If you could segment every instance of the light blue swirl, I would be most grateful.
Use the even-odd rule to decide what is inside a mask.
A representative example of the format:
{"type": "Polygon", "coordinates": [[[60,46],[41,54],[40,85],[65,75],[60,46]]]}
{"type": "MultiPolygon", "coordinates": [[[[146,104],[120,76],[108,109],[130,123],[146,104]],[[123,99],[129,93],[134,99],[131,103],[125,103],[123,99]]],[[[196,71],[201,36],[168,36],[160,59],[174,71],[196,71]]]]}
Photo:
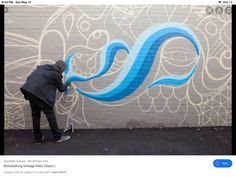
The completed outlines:
{"type": "Polygon", "coordinates": [[[76,53],[71,54],[66,60],[67,67],[65,71],[66,76],[65,83],[69,83],[74,81],[78,81],[82,82],[90,80],[101,76],[107,72],[110,68],[111,67],[114,60],[115,56],[118,51],[122,49],[129,53],[129,48],[127,44],[122,41],[116,40],[114,40],[106,45],[101,53],[100,58],[100,67],[98,72],[94,75],[89,77],[85,77],[80,75],[76,73],[72,73],[72,66],[71,62],[76,53]]]}
{"type": "MultiPolygon", "coordinates": [[[[148,90],[149,89],[157,85],[164,84],[172,85],[176,86],[184,84],[192,77],[196,69],[200,54],[200,46],[195,36],[191,31],[191,30],[184,26],[179,24],[168,24],[157,27],[155,26],[150,28],[141,34],[136,41],[133,46],[129,54],[126,59],[126,62],[120,73],[116,79],[106,88],[100,91],[94,92],[87,92],[79,88],[75,88],[79,93],[93,99],[102,101],[111,102],[120,100],[128,96],[134,92],[143,82],[148,74],[154,61],[156,55],[161,45],[168,39],[175,37],[183,37],[189,40],[193,45],[196,51],[197,55],[197,60],[191,71],[184,75],[178,76],[166,76],[162,77],[148,86],[148,90]]],[[[114,46],[126,46],[125,43],[116,41],[117,42],[111,42],[105,49],[109,49],[110,45],[114,48],[116,52],[109,52],[101,55],[100,59],[101,65],[101,69],[98,73],[90,77],[86,80],[101,76],[103,74],[109,69],[114,59],[114,55],[120,49],[114,46]],[[111,53],[111,55],[107,55],[111,53]]],[[[70,75],[68,78],[72,77],[71,79],[67,79],[68,82],[75,81],[85,81],[86,79],[74,75],[73,78],[69,72],[66,73],[70,75]]],[[[126,47],[126,51],[128,52],[128,47],[126,47]]]]}

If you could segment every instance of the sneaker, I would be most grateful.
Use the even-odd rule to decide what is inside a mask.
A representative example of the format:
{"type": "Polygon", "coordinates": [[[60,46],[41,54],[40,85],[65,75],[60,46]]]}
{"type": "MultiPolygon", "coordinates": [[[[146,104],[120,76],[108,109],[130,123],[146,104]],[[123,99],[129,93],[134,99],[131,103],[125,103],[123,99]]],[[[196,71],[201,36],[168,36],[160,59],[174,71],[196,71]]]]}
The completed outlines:
{"type": "Polygon", "coordinates": [[[56,141],[58,143],[66,141],[70,139],[70,136],[63,136],[65,135],[61,136],[61,138],[60,139],[56,141]]]}
{"type": "Polygon", "coordinates": [[[35,142],[35,144],[40,144],[44,142],[45,141],[45,137],[43,135],[42,138],[39,140],[36,139],[35,142]]]}

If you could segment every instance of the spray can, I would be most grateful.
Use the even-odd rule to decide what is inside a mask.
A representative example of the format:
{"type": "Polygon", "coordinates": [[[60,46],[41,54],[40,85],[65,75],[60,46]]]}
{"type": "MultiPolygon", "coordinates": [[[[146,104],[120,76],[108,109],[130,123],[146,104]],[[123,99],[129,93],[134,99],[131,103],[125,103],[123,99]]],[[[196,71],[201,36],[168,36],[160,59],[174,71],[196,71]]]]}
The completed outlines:
{"type": "Polygon", "coordinates": [[[73,133],[74,131],[74,127],[73,123],[70,123],[70,129],[73,133]]]}

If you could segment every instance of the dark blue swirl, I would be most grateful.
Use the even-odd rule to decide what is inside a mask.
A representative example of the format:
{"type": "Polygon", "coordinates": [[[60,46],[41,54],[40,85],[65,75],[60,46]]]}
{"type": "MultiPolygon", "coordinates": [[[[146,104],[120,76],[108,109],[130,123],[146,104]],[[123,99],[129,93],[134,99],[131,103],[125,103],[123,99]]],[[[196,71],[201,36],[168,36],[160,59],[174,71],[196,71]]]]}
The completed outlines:
{"type": "MultiPolygon", "coordinates": [[[[100,91],[96,92],[87,92],[79,88],[75,88],[79,93],[93,99],[102,101],[111,102],[120,100],[128,96],[134,92],[143,82],[147,76],[151,68],[154,61],[156,55],[161,45],[168,39],[175,37],[182,37],[188,39],[193,45],[196,51],[197,55],[197,60],[191,71],[184,75],[176,76],[166,76],[162,77],[148,86],[148,89],[153,87],[157,85],[164,84],[176,86],[184,84],[192,77],[194,73],[199,59],[200,53],[200,46],[195,36],[189,29],[182,25],[176,24],[170,24],[157,27],[153,27],[142,33],[136,41],[128,55],[126,59],[126,62],[119,75],[108,87],[100,91]]],[[[107,52],[100,58],[100,62],[103,63],[101,68],[99,72],[93,76],[86,78],[71,73],[67,71],[67,77],[66,82],[79,81],[84,81],[92,79],[100,76],[106,72],[110,68],[112,63],[114,59],[114,56],[119,49],[125,49],[128,53],[128,48],[124,42],[111,42],[106,48],[107,52]],[[112,53],[109,49],[110,47],[115,50],[112,53]]]]}

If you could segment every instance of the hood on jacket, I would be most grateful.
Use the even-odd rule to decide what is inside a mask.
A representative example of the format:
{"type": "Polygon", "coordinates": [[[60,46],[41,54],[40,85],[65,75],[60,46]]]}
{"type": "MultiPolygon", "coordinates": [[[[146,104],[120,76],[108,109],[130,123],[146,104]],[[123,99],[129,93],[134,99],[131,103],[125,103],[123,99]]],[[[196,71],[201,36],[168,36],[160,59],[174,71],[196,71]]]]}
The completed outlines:
{"type": "Polygon", "coordinates": [[[65,62],[62,60],[58,60],[58,62],[57,60],[55,64],[58,68],[59,66],[59,68],[62,74],[64,72],[67,66],[65,62]]]}

